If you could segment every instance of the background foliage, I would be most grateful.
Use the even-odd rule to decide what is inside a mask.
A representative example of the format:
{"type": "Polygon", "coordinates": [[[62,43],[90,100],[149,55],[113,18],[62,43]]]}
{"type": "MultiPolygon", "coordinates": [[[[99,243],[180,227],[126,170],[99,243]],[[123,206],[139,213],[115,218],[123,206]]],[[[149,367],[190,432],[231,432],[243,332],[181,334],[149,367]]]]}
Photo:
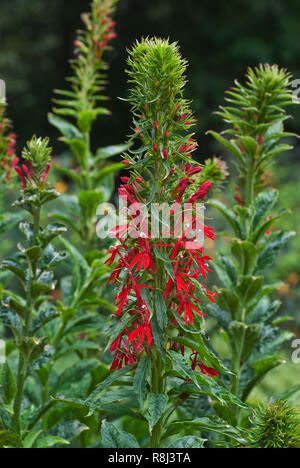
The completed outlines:
{"type": "MultiPolygon", "coordinates": [[[[261,62],[277,63],[289,69],[296,79],[300,77],[299,50],[297,38],[300,4],[295,0],[252,0],[220,2],[216,0],[207,1],[191,0],[183,4],[180,0],[154,0],[148,3],[137,0],[121,0],[116,15],[118,37],[114,42],[114,48],[109,57],[110,65],[108,94],[113,97],[109,106],[114,114],[108,119],[102,118],[102,132],[95,135],[95,145],[105,145],[124,141],[130,125],[130,117],[126,103],[118,100],[117,96],[125,97],[127,88],[124,67],[127,54],[126,49],[137,38],[151,34],[166,37],[180,42],[183,54],[191,64],[188,73],[189,82],[187,96],[194,96],[193,109],[198,120],[198,132],[199,148],[195,157],[202,161],[214,152],[220,153],[220,147],[204,132],[211,128],[222,130],[220,121],[213,113],[223,101],[223,93],[232,83],[234,77],[242,79],[248,65],[254,66],[261,62]]],[[[88,10],[89,0],[53,0],[49,2],[37,0],[13,0],[0,3],[0,36],[1,42],[0,65],[0,78],[6,80],[9,105],[9,117],[14,121],[19,150],[32,133],[49,135],[57,155],[64,149],[57,141],[57,131],[47,123],[47,113],[51,108],[52,88],[65,88],[64,77],[69,75],[68,59],[72,56],[75,29],[80,26],[80,12],[88,10]]],[[[287,326],[300,336],[300,295],[298,286],[300,282],[300,265],[298,261],[300,250],[299,235],[289,245],[289,253],[278,262],[272,272],[273,279],[284,278],[284,283],[276,294],[283,301],[284,315],[293,315],[295,321],[287,326]]],[[[298,230],[300,225],[299,207],[300,203],[298,162],[300,149],[296,146],[294,152],[282,154],[272,172],[273,185],[280,189],[280,205],[291,207],[293,214],[282,221],[284,228],[298,230]]],[[[268,396],[286,386],[277,378],[275,370],[262,387],[263,396],[268,396]]],[[[286,384],[290,385],[298,383],[297,372],[293,372],[294,366],[290,362],[286,369],[286,384]]],[[[299,133],[300,109],[293,110],[294,120],[288,124],[288,130],[299,133]]],[[[287,352],[290,359],[290,347],[287,352]]]]}

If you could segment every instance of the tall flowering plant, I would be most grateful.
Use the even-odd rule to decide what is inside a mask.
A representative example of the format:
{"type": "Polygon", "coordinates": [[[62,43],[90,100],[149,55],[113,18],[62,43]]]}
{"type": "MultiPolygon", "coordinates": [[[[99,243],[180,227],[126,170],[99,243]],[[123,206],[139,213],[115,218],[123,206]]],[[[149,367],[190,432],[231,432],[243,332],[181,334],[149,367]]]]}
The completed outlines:
{"type": "MultiPolygon", "coordinates": [[[[37,440],[43,431],[32,432],[30,426],[31,416],[38,421],[42,415],[37,408],[32,407],[24,418],[25,395],[28,390],[28,381],[33,378],[34,370],[37,374],[51,356],[53,350],[49,344],[49,336],[44,326],[59,316],[50,296],[55,287],[53,268],[60,262],[65,259],[65,255],[56,251],[52,243],[54,239],[67,229],[63,226],[56,224],[43,224],[41,217],[45,204],[57,198],[58,194],[53,188],[48,187],[46,179],[50,168],[50,159],[51,149],[48,145],[48,139],[44,139],[33,137],[28,143],[22,154],[23,163],[14,167],[20,178],[19,196],[14,205],[22,209],[23,220],[18,227],[25,238],[18,245],[18,251],[0,263],[1,270],[15,277],[20,284],[20,288],[12,289],[5,288],[1,293],[0,316],[1,321],[7,328],[9,335],[6,345],[7,362],[2,365],[0,371],[0,422],[1,428],[0,445],[20,447],[33,446],[37,440]]],[[[46,447],[57,443],[67,443],[59,437],[54,440],[40,437],[39,446],[46,447]]]]}
{"type": "MultiPolygon", "coordinates": [[[[61,141],[68,146],[68,157],[60,157],[60,166],[52,165],[56,171],[63,175],[68,183],[69,193],[62,194],[49,214],[51,218],[68,226],[69,236],[60,239],[68,253],[65,260],[63,274],[53,293],[53,300],[57,314],[54,321],[45,328],[50,352],[37,373],[38,383],[43,388],[38,403],[49,409],[43,413],[42,427],[55,436],[65,431],[67,407],[57,412],[54,421],[51,415],[51,408],[56,402],[55,397],[63,394],[67,398],[85,397],[97,381],[98,375],[106,374],[106,367],[103,363],[103,333],[109,313],[115,312],[110,293],[107,289],[108,267],[103,265],[108,253],[103,250],[105,245],[95,234],[96,212],[99,203],[109,201],[114,189],[114,172],[122,167],[122,164],[107,164],[107,159],[127,149],[128,145],[114,145],[96,150],[92,149],[91,132],[96,126],[98,116],[111,114],[100,104],[108,99],[103,94],[105,89],[107,64],[104,59],[104,55],[110,48],[110,43],[116,36],[113,18],[116,0],[93,0],[89,13],[82,13],[83,29],[78,31],[75,43],[75,58],[71,61],[72,75],[68,80],[71,88],[64,90],[56,90],[55,106],[48,119],[62,134],[61,141]],[[64,375],[58,378],[56,369],[61,359],[65,359],[68,364],[64,370],[64,375]]],[[[80,414],[72,410],[73,427],[69,436],[83,438],[86,444],[93,439],[97,422],[96,417],[80,422],[80,414]],[[80,435],[89,428],[88,434],[80,435]]],[[[23,183],[29,184],[24,164],[19,170],[24,178],[23,183]]],[[[41,421],[36,417],[32,423],[32,429],[39,430],[41,421]]],[[[56,185],[58,191],[62,187],[61,183],[56,185]]]]}
{"type": "Polygon", "coordinates": [[[112,196],[114,189],[114,173],[122,168],[122,163],[108,164],[107,160],[128,148],[126,144],[114,145],[94,150],[92,145],[91,132],[96,126],[98,116],[111,114],[101,103],[108,100],[104,93],[107,80],[106,72],[108,68],[104,55],[110,48],[110,43],[116,36],[113,18],[117,0],[93,0],[89,13],[82,13],[83,29],[78,31],[75,43],[75,57],[71,62],[73,74],[68,80],[71,89],[65,90],[56,90],[55,106],[48,119],[62,134],[61,141],[66,144],[73,157],[60,158],[61,164],[54,168],[67,178],[70,193],[64,193],[60,198],[60,203],[50,215],[68,226],[74,242],[64,241],[72,259],[70,264],[71,276],[63,279],[60,286],[62,300],[60,304],[62,312],[62,322],[55,338],[56,345],[69,339],[67,331],[72,327],[72,320],[82,320],[86,322],[83,332],[92,332],[92,337],[104,327],[104,314],[115,311],[106,283],[109,269],[103,264],[107,254],[104,241],[96,236],[97,209],[100,203],[106,203],[112,196]],[[76,245],[79,238],[80,246],[76,245]],[[86,318],[88,312],[90,317],[86,318]]]}
{"type": "Polygon", "coordinates": [[[127,145],[119,144],[93,150],[91,138],[91,133],[99,115],[111,115],[111,112],[100,104],[108,99],[104,94],[107,81],[106,71],[108,66],[104,59],[104,55],[110,48],[110,42],[116,37],[115,24],[113,17],[116,5],[116,0],[92,0],[90,12],[82,14],[84,29],[78,31],[77,37],[74,43],[75,49],[75,57],[71,62],[73,74],[68,79],[71,88],[67,90],[55,90],[56,96],[54,103],[53,113],[49,114],[49,122],[59,130],[62,135],[61,139],[68,147],[73,157],[68,159],[66,163],[55,168],[75,184],[77,199],[77,206],[74,210],[74,197],[64,196],[65,208],[64,213],[56,213],[56,217],[61,219],[78,234],[86,250],[96,247],[95,224],[96,209],[100,202],[109,201],[114,189],[114,183],[113,174],[123,166],[119,163],[107,164],[107,159],[116,155],[127,149],[127,145]]]}
{"type": "MultiPolygon", "coordinates": [[[[218,304],[210,308],[210,312],[222,328],[224,337],[231,350],[231,391],[245,402],[257,384],[274,368],[285,362],[278,354],[282,344],[291,338],[291,332],[282,330],[278,325],[287,318],[274,317],[280,306],[280,301],[272,299],[271,293],[278,287],[278,283],[272,285],[265,279],[268,269],[294,232],[284,232],[278,223],[288,211],[276,212],[276,204],[278,200],[278,190],[268,187],[268,179],[271,163],[275,155],[292,148],[288,143],[282,143],[281,139],[295,136],[284,130],[284,123],[289,117],[285,112],[285,107],[293,103],[292,94],[290,87],[291,75],[276,66],[262,65],[255,69],[248,68],[245,85],[236,81],[234,86],[226,93],[228,105],[220,108],[219,114],[229,126],[223,133],[210,132],[231,154],[234,158],[237,169],[237,182],[235,186],[233,199],[237,202],[231,207],[218,200],[211,200],[210,204],[221,212],[231,227],[233,234],[230,238],[231,255],[219,255],[215,267],[223,287],[219,291],[218,304]]],[[[218,413],[236,425],[241,421],[241,409],[236,406],[229,410],[216,406],[218,413]]]]}
{"type": "MultiPolygon", "coordinates": [[[[128,375],[134,390],[126,393],[110,390],[111,401],[131,396],[131,404],[141,420],[149,425],[149,446],[159,447],[178,432],[177,426],[170,418],[176,419],[176,412],[186,399],[207,395],[225,405],[233,398],[236,404],[242,404],[223,387],[218,384],[218,376],[227,369],[207,347],[203,324],[207,303],[215,303],[217,296],[206,284],[211,258],[205,253],[204,244],[205,238],[215,239],[214,229],[206,225],[203,213],[203,203],[212,184],[206,177],[207,172],[192,159],[192,153],[197,147],[192,130],[195,121],[189,103],[183,96],[187,63],[180,55],[177,44],[158,39],[147,39],[136,43],[129,54],[128,65],[129,81],[132,85],[128,99],[133,113],[133,132],[129,142],[134,142],[134,148],[124,155],[123,165],[130,173],[123,177],[119,192],[120,197],[127,206],[127,220],[112,228],[111,232],[118,242],[110,249],[107,264],[113,267],[109,280],[118,290],[115,300],[117,309],[112,320],[107,347],[112,355],[111,375],[95,389],[84,403],[92,411],[101,404],[103,393],[108,386],[117,385],[128,375]],[[173,221],[167,223],[165,215],[161,213],[162,204],[168,208],[173,221]],[[133,391],[137,401],[132,401],[133,391]],[[151,217],[147,212],[151,206],[151,217]]],[[[109,433],[119,432],[117,428],[105,421],[102,426],[102,439],[104,443],[109,433]]],[[[199,427],[214,429],[212,420],[198,421],[199,427]]],[[[193,446],[202,446],[202,440],[197,437],[192,437],[193,446]]],[[[192,431],[193,421],[184,421],[186,429],[192,431]]],[[[118,405],[118,411],[122,413],[122,405],[118,405]]],[[[119,437],[126,437],[122,430],[119,437]]],[[[237,437],[237,433],[231,433],[231,437],[237,437]]]]}

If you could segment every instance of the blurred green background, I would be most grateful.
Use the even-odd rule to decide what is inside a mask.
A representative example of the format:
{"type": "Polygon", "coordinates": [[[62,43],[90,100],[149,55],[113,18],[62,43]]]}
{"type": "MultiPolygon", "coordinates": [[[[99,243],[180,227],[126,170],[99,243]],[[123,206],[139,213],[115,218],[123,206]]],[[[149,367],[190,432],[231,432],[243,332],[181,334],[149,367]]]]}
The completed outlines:
{"type": "MultiPolygon", "coordinates": [[[[113,42],[114,48],[106,57],[110,64],[108,94],[111,98],[109,106],[113,113],[112,117],[103,117],[94,134],[95,146],[124,142],[131,123],[128,105],[117,97],[126,97],[127,87],[125,72],[127,50],[137,38],[149,35],[158,35],[179,42],[183,55],[189,60],[187,96],[193,100],[193,108],[198,121],[197,136],[199,147],[197,158],[202,161],[213,153],[220,154],[220,148],[204,133],[210,128],[222,130],[223,124],[213,112],[223,103],[224,92],[232,83],[235,78],[243,79],[247,66],[254,66],[262,62],[276,63],[290,71],[296,79],[300,78],[300,57],[299,36],[300,0],[229,0],[225,2],[214,0],[207,1],[195,0],[120,0],[116,16],[118,38],[113,42]]],[[[89,9],[89,0],[2,0],[0,7],[0,78],[6,81],[10,117],[13,121],[20,149],[32,134],[49,135],[56,154],[62,151],[56,130],[47,123],[47,114],[51,109],[52,89],[65,87],[64,77],[70,74],[68,60],[72,55],[76,29],[81,27],[80,13],[89,9]]],[[[283,303],[280,313],[293,316],[294,321],[287,325],[300,339],[300,242],[298,234],[271,271],[272,277],[285,281],[277,293],[283,303]]],[[[300,232],[300,196],[299,167],[300,147],[298,141],[294,141],[295,151],[280,156],[272,168],[271,184],[281,189],[280,205],[291,208],[293,214],[281,222],[286,227],[300,232]]],[[[300,365],[291,364],[292,347],[285,349],[288,362],[285,370],[278,370],[271,374],[261,388],[261,394],[267,398],[275,392],[284,390],[287,385],[299,383],[300,365]]],[[[294,118],[288,124],[288,130],[300,133],[300,106],[294,106],[290,110],[294,118]]],[[[231,165],[227,154],[223,154],[223,158],[231,165]]]]}

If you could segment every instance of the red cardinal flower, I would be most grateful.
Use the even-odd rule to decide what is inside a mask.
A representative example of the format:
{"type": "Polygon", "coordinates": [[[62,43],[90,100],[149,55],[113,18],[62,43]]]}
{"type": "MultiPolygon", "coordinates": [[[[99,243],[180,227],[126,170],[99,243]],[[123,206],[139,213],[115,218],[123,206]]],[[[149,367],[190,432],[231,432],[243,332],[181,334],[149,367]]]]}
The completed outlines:
{"type": "Polygon", "coordinates": [[[129,268],[133,268],[136,264],[137,265],[135,271],[138,272],[143,268],[144,271],[150,268],[150,270],[154,273],[156,273],[156,267],[155,267],[150,248],[148,239],[137,238],[139,239],[137,240],[140,250],[138,251],[137,252],[135,248],[134,251],[134,257],[129,266],[129,268]]]}
{"type": "Polygon", "coordinates": [[[136,324],[136,328],[129,334],[128,339],[128,343],[132,342],[138,339],[138,341],[137,348],[141,348],[142,345],[145,337],[146,337],[147,346],[150,346],[152,342],[152,335],[151,331],[150,318],[149,320],[150,315],[149,311],[146,306],[145,302],[144,301],[143,307],[145,311],[146,312],[136,311],[141,315],[142,323],[140,324],[140,320],[137,320],[136,324]]]}
{"type": "Polygon", "coordinates": [[[193,351],[192,356],[191,354],[190,358],[192,362],[191,366],[192,370],[195,370],[197,366],[199,367],[202,373],[208,376],[213,377],[218,377],[219,375],[217,371],[211,367],[208,367],[205,365],[199,360],[198,359],[198,352],[193,351]]]}

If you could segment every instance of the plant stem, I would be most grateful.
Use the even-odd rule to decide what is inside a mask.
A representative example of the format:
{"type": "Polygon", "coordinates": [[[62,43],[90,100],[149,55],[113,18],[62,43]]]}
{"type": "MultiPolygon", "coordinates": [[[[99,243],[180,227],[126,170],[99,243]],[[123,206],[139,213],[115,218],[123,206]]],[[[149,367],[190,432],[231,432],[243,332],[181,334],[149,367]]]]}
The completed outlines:
{"type": "Polygon", "coordinates": [[[23,395],[25,380],[26,380],[27,362],[25,357],[20,353],[18,372],[17,383],[17,393],[14,402],[13,411],[14,409],[12,420],[12,428],[15,433],[20,433],[20,413],[23,395]]]}
{"type": "MultiPolygon", "coordinates": [[[[13,407],[12,427],[13,431],[19,434],[21,430],[20,419],[20,414],[27,372],[27,368],[30,355],[30,351],[27,355],[20,350],[17,381],[17,391],[13,407]]],[[[36,274],[36,268],[32,269],[32,265],[28,261],[28,266],[30,274],[26,292],[26,311],[21,336],[21,345],[23,340],[28,334],[30,326],[33,304],[31,293],[31,289],[32,281],[35,280],[36,274]]],[[[40,223],[40,212],[41,208],[38,204],[33,214],[34,245],[38,245],[38,238],[40,223]]]]}
{"type": "MultiPolygon", "coordinates": [[[[155,349],[153,352],[152,366],[151,387],[152,393],[163,393],[164,388],[163,367],[163,362],[161,356],[155,349]]],[[[150,447],[153,448],[160,448],[160,443],[162,432],[162,422],[161,417],[153,428],[151,436],[151,440],[150,447]]]]}
{"type": "Polygon", "coordinates": [[[247,175],[246,180],[246,204],[249,206],[251,206],[253,202],[254,198],[254,161],[251,161],[248,167],[247,175]]]}
{"type": "Polygon", "coordinates": [[[90,147],[90,136],[88,132],[85,132],[84,135],[85,147],[86,147],[85,151],[84,164],[84,172],[86,189],[91,191],[92,187],[92,181],[90,173],[89,163],[90,147]]]}
{"type": "MultiPolygon", "coordinates": [[[[152,359],[151,386],[151,393],[163,394],[165,390],[164,363],[160,353],[154,348],[153,350],[152,359]]],[[[158,421],[153,428],[151,435],[151,439],[150,448],[158,448],[160,447],[162,431],[162,416],[158,421]]],[[[163,270],[159,261],[156,258],[157,275],[155,279],[155,288],[153,294],[157,288],[159,291],[162,287],[163,281],[163,270]]],[[[153,295],[154,310],[156,310],[155,305],[155,300],[153,295]]]]}

